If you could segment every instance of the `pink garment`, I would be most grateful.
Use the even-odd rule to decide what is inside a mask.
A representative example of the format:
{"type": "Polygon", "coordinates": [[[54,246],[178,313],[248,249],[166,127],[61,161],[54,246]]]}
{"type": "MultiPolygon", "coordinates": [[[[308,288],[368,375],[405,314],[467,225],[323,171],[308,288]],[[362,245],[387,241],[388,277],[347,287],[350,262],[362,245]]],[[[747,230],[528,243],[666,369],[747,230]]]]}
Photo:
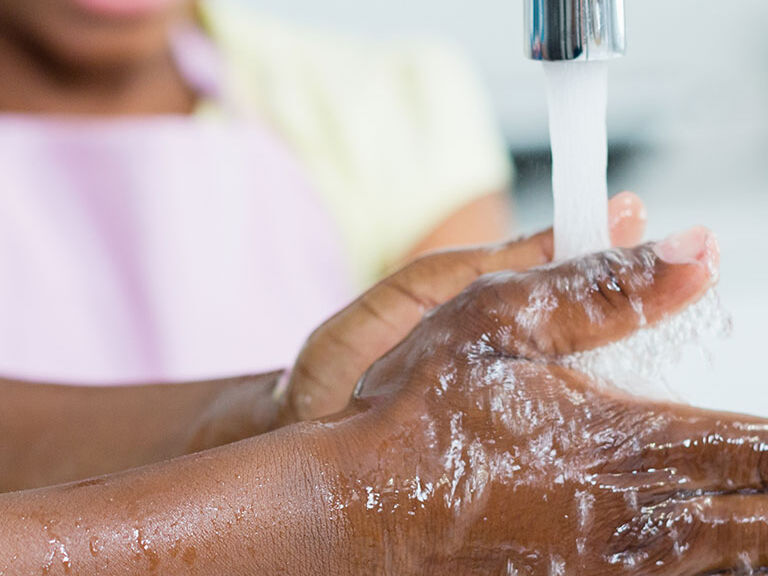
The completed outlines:
{"type": "Polygon", "coordinates": [[[0,115],[0,373],[6,376],[46,381],[100,384],[197,379],[271,370],[289,365],[309,332],[345,303],[350,294],[333,225],[288,152],[268,131],[257,125],[214,123],[180,117],[102,121],[66,120],[0,115]]]}

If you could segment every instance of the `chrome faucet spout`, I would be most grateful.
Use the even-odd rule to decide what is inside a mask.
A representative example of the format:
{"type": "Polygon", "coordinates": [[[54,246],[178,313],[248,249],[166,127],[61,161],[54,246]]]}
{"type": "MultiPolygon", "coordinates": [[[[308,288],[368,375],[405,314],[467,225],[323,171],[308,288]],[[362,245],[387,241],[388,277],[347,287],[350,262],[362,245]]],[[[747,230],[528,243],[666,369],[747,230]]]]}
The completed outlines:
{"type": "Polygon", "coordinates": [[[525,52],[528,57],[535,60],[558,61],[584,61],[612,59],[623,55],[625,50],[625,23],[624,0],[523,0],[525,20],[525,52]]]}

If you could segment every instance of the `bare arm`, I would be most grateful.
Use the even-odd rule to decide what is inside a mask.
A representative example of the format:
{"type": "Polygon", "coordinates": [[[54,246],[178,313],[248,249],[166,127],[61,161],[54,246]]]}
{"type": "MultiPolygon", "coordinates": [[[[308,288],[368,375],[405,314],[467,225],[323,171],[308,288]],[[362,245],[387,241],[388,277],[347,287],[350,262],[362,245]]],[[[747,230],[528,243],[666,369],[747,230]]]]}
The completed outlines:
{"type": "MultiPolygon", "coordinates": [[[[134,467],[227,443],[265,432],[273,427],[276,408],[272,393],[279,373],[249,378],[172,385],[111,388],[60,387],[0,380],[0,492],[53,484],[134,467]]],[[[293,374],[292,392],[282,409],[282,423],[328,415],[344,407],[363,370],[407,335],[426,312],[421,303],[442,303],[452,298],[482,273],[512,269],[519,270],[546,263],[551,253],[551,231],[520,242],[428,256],[415,262],[382,283],[315,332],[302,353],[293,374]]],[[[612,240],[618,245],[630,245],[640,240],[645,220],[642,203],[632,194],[622,194],[611,201],[612,240]]],[[[500,215],[492,207],[499,198],[492,197],[470,220],[483,221],[479,214],[500,215]]]]}
{"type": "Polygon", "coordinates": [[[120,387],[90,387],[62,386],[0,380],[0,492],[44,486],[127,469],[217,446],[265,432],[273,425],[276,407],[271,395],[279,373],[259,376],[207,382],[120,387]]]}
{"type": "Polygon", "coordinates": [[[177,574],[229,574],[334,573],[331,567],[318,563],[332,561],[334,534],[329,529],[329,515],[319,460],[329,479],[334,477],[328,456],[317,457],[319,435],[311,425],[297,425],[218,449],[124,473],[52,488],[0,495],[0,574],[133,574],[156,573],[171,576],[177,574]]]}
{"type": "Polygon", "coordinates": [[[509,236],[512,226],[512,213],[511,202],[507,193],[499,191],[485,195],[462,207],[443,221],[425,237],[414,246],[405,257],[409,259],[425,253],[444,248],[493,243],[498,242],[509,236]]]}
{"type": "Polygon", "coordinates": [[[570,353],[621,338],[642,323],[632,304],[639,298],[651,324],[696,299],[713,281],[707,242],[700,257],[686,265],[663,261],[651,246],[591,258],[592,281],[621,286],[621,294],[583,282],[585,266],[572,262],[523,274],[504,272],[485,276],[416,325],[415,330],[368,371],[350,408],[326,421],[299,423],[241,442],[137,470],[63,486],[0,496],[0,572],[4,574],[164,574],[417,575],[530,573],[544,575],[559,572],[585,574],[714,574],[761,570],[768,566],[768,500],[766,496],[768,423],[757,419],[647,402],[600,387],[552,361],[553,352],[570,353]],[[518,324],[516,313],[541,283],[556,287],[560,307],[535,330],[518,324]]]}

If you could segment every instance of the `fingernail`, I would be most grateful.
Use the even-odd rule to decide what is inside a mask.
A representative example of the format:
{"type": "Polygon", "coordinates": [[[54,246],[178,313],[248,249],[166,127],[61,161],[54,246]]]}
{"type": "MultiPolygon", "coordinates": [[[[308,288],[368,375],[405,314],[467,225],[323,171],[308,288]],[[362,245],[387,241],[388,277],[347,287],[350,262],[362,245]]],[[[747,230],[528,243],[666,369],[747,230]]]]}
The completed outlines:
{"type": "Polygon", "coordinates": [[[612,229],[618,227],[622,221],[632,218],[642,221],[647,221],[647,211],[644,205],[637,195],[630,192],[621,192],[612,198],[609,207],[609,224],[612,229]]]}
{"type": "Polygon", "coordinates": [[[609,207],[609,224],[612,243],[618,247],[633,246],[639,242],[645,231],[647,220],[647,212],[645,206],[637,195],[627,192],[622,192],[611,199],[609,207]]]}
{"type": "Polygon", "coordinates": [[[713,277],[716,273],[719,263],[719,249],[716,237],[711,231],[703,227],[697,227],[685,232],[671,236],[654,246],[654,251],[661,260],[671,264],[679,264],[698,263],[705,266],[713,277]]]}

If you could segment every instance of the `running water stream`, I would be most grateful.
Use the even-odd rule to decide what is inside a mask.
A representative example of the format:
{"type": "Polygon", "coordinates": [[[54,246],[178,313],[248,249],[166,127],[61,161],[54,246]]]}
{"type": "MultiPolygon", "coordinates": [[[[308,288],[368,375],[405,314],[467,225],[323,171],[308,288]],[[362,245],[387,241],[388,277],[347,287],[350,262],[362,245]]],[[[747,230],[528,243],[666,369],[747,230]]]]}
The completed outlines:
{"type": "Polygon", "coordinates": [[[607,64],[603,62],[562,61],[558,62],[544,62],[549,110],[549,125],[552,155],[552,178],[554,201],[555,259],[563,260],[610,248],[608,224],[607,155],[606,109],[607,105],[607,64]]]}
{"type": "MultiPolygon", "coordinates": [[[[607,164],[607,130],[606,125],[608,64],[604,62],[589,62],[543,62],[547,89],[553,177],[555,259],[559,261],[578,257],[610,248],[608,215],[607,164]]],[[[721,306],[716,292],[713,288],[699,301],[680,314],[651,327],[643,328],[625,340],[594,350],[562,358],[564,364],[588,374],[597,382],[608,383],[640,395],[696,402],[696,398],[684,397],[676,391],[667,375],[689,348],[705,352],[712,338],[727,334],[730,329],[730,319],[721,306]]],[[[637,311],[642,320],[642,306],[637,311]]]]}

